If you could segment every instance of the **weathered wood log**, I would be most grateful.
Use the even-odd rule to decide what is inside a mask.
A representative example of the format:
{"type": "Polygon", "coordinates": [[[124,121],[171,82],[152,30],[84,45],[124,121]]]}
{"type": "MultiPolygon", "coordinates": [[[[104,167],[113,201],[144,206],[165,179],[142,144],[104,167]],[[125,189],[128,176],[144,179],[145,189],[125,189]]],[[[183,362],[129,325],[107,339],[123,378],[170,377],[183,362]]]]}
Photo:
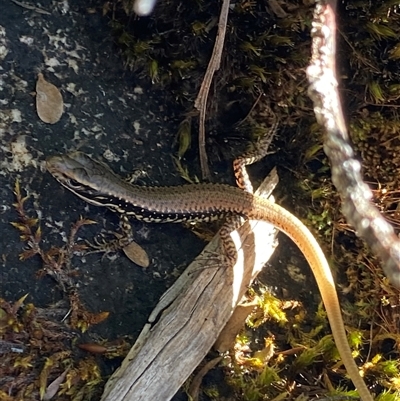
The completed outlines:
{"type": "MultiPolygon", "coordinates": [[[[249,285],[269,259],[276,246],[276,230],[268,223],[257,221],[247,221],[242,227],[231,234],[238,251],[237,262],[233,268],[228,266],[220,255],[220,240],[218,235],[209,243],[203,251],[182,274],[171,288],[166,291],[151,314],[139,337],[120,367],[111,377],[105,387],[101,401],[125,401],[170,400],[189,376],[200,363],[212,347],[222,330],[229,320],[249,285]]],[[[278,181],[275,169],[263,183],[260,196],[269,196],[278,181]]]]}

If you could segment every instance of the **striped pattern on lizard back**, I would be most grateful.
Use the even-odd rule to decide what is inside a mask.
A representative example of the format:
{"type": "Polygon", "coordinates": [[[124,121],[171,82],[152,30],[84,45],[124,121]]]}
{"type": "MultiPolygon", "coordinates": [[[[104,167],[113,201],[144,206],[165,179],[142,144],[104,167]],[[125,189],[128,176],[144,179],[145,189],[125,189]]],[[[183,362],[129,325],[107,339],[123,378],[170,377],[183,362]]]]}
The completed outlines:
{"type": "Polygon", "coordinates": [[[160,223],[190,221],[208,221],[215,220],[227,215],[238,214],[248,219],[254,199],[253,195],[242,191],[238,188],[222,184],[203,184],[166,187],[151,187],[132,185],[123,180],[105,165],[93,159],[81,152],[74,152],[68,155],[54,156],[47,160],[47,167],[50,173],[64,186],[89,203],[99,206],[107,207],[114,211],[131,216],[143,221],[160,223]]]}

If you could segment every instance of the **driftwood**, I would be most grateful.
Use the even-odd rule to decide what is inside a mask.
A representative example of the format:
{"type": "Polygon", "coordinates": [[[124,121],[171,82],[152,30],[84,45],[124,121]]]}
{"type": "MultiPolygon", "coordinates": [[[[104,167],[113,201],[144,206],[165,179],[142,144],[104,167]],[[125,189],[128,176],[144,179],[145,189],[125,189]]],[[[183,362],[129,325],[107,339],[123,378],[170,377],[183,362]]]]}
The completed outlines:
{"type": "MultiPolygon", "coordinates": [[[[161,298],[159,303],[151,314],[139,337],[120,367],[111,377],[105,387],[101,401],[111,401],[170,400],[189,376],[205,357],[217,339],[220,333],[231,317],[247,288],[269,259],[276,246],[276,230],[268,223],[257,221],[247,221],[242,227],[231,234],[238,250],[238,258],[234,267],[228,267],[220,255],[220,240],[218,234],[207,246],[204,250],[183,273],[175,283],[161,298]]],[[[267,196],[274,188],[278,180],[275,169],[262,185],[262,196],[267,196]]]]}

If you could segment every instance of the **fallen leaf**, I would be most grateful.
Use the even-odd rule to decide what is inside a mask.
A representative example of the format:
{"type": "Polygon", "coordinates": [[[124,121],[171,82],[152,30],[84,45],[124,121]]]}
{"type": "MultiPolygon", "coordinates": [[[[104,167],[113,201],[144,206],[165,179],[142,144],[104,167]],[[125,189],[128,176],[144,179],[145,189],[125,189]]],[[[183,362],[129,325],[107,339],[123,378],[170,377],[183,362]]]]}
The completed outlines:
{"type": "Polygon", "coordinates": [[[62,374],[51,383],[49,385],[46,389],[46,390],[42,398],[43,401],[50,401],[57,393],[61,385],[65,379],[67,373],[69,369],[68,367],[62,374]]]}
{"type": "Polygon", "coordinates": [[[40,119],[44,122],[49,124],[53,124],[57,123],[60,119],[63,113],[64,104],[62,96],[58,88],[45,80],[42,73],[38,73],[38,79],[36,85],[36,102],[37,112],[40,119]]]}
{"type": "Polygon", "coordinates": [[[246,318],[250,314],[257,304],[257,302],[252,302],[242,305],[238,305],[234,311],[231,317],[219,335],[213,347],[216,350],[221,353],[225,352],[230,349],[233,345],[236,337],[239,332],[244,327],[246,318]]]}
{"type": "Polygon", "coordinates": [[[90,352],[96,354],[102,354],[106,352],[107,352],[107,347],[104,346],[99,344],[91,343],[86,343],[84,344],[78,344],[77,346],[81,349],[86,350],[84,351],[90,352]]]}
{"type": "Polygon", "coordinates": [[[150,262],[149,258],[147,254],[143,248],[136,243],[135,242],[131,242],[130,244],[123,248],[123,251],[128,258],[133,262],[138,265],[144,268],[146,268],[149,266],[150,262]]]}
{"type": "Polygon", "coordinates": [[[197,373],[193,379],[187,392],[188,395],[190,400],[194,401],[198,401],[199,397],[200,386],[204,376],[220,362],[223,358],[222,356],[219,356],[206,363],[206,365],[197,373]]]}

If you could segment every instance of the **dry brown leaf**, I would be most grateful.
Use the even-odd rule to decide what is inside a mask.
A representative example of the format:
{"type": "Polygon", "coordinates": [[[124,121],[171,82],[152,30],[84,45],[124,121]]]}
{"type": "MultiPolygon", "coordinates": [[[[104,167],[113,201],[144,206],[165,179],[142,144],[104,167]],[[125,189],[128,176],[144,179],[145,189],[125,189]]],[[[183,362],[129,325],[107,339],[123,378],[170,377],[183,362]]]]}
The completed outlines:
{"type": "Polygon", "coordinates": [[[63,383],[68,372],[69,368],[67,368],[63,373],[56,378],[53,382],[48,385],[44,394],[42,398],[43,401],[48,401],[52,399],[57,393],[59,389],[61,384],[63,383]]]}
{"type": "Polygon", "coordinates": [[[206,365],[197,373],[193,379],[187,392],[188,395],[190,400],[194,401],[198,401],[199,399],[200,386],[204,376],[220,362],[223,358],[222,356],[219,356],[206,363],[206,365]]]}
{"type": "Polygon", "coordinates": [[[235,339],[237,335],[244,326],[246,318],[252,311],[257,304],[256,302],[252,302],[242,305],[238,305],[235,310],[230,319],[227,323],[214,344],[213,348],[222,353],[227,351],[233,346],[235,339]]]}
{"type": "Polygon", "coordinates": [[[82,344],[79,344],[77,345],[79,348],[91,353],[98,354],[103,354],[108,351],[107,347],[104,346],[99,344],[93,343],[86,343],[82,344]]]}
{"type": "Polygon", "coordinates": [[[42,73],[38,73],[38,79],[36,85],[36,102],[37,112],[40,119],[44,122],[49,124],[53,124],[57,123],[60,119],[63,113],[64,104],[62,96],[58,88],[45,80],[42,73]]]}
{"type": "Polygon", "coordinates": [[[133,262],[138,265],[144,268],[146,268],[149,266],[150,262],[149,258],[147,254],[143,248],[136,243],[135,242],[131,242],[130,244],[123,248],[123,251],[128,258],[133,262]]]}

